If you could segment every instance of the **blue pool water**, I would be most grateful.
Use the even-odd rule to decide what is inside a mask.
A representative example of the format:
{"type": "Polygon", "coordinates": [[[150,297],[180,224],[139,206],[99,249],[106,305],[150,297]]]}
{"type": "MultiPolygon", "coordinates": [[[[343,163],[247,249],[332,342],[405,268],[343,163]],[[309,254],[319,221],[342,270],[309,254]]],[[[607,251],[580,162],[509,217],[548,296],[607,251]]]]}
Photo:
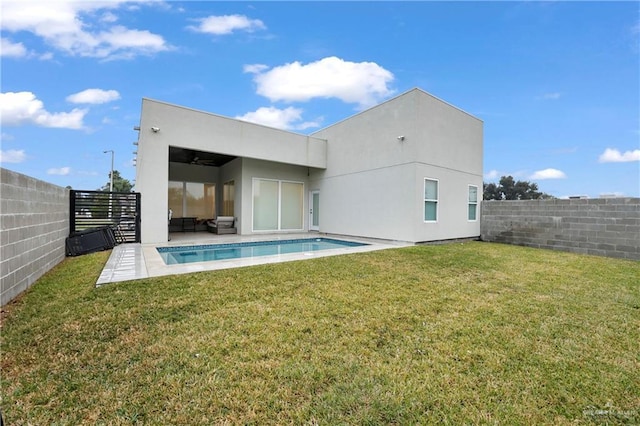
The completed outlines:
{"type": "Polygon", "coordinates": [[[362,246],[368,244],[324,238],[310,238],[308,239],[299,239],[221,244],[174,247],[158,247],[157,250],[167,265],[243,258],[324,250],[341,248],[362,246]]]}

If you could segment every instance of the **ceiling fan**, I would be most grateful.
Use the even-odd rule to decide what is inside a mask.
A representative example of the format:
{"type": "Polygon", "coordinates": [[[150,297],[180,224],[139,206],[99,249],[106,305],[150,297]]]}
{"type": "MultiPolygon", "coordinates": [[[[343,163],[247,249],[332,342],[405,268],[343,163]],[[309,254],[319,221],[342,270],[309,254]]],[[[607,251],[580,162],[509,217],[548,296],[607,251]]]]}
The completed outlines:
{"type": "Polygon", "coordinates": [[[196,156],[191,160],[190,164],[195,165],[215,166],[215,160],[211,159],[201,159],[200,157],[196,156]]]}

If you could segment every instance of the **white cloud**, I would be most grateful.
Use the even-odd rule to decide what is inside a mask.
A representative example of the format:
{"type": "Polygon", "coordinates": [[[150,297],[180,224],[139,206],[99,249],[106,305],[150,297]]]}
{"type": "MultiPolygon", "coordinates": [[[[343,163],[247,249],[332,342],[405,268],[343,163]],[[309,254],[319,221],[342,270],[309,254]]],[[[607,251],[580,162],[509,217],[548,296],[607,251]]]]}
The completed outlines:
{"type": "Polygon", "coordinates": [[[86,90],[70,95],[65,99],[69,102],[76,104],[101,104],[106,103],[120,99],[120,95],[118,91],[114,90],[90,89],[86,89],[86,90]]]}
{"type": "Polygon", "coordinates": [[[103,14],[100,19],[102,22],[106,22],[111,23],[116,22],[118,19],[118,17],[114,14],[111,12],[107,12],[103,14]]]}
{"type": "Polygon", "coordinates": [[[267,65],[261,64],[251,64],[247,65],[243,65],[243,72],[257,74],[269,68],[267,65]]]}
{"type": "Polygon", "coordinates": [[[550,152],[555,155],[561,155],[572,154],[578,152],[578,148],[579,147],[576,146],[572,147],[565,147],[554,149],[553,148],[550,152]]]}
{"type": "Polygon", "coordinates": [[[627,162],[640,161],[640,149],[629,151],[622,153],[618,149],[607,148],[599,157],[599,163],[616,162],[627,162]]]}
{"type": "Polygon", "coordinates": [[[307,101],[314,98],[336,98],[348,103],[357,103],[362,108],[371,106],[395,92],[387,86],[395,79],[391,72],[372,62],[351,62],[335,57],[327,57],[315,62],[303,65],[299,62],[290,63],[267,70],[255,65],[244,66],[246,71],[255,74],[254,79],[257,85],[257,93],[273,101],[307,101]]]}
{"type": "Polygon", "coordinates": [[[26,155],[24,150],[10,150],[4,151],[0,150],[0,163],[21,163],[26,159],[26,155]]]}
{"type": "Polygon", "coordinates": [[[10,125],[16,126],[26,124],[32,124],[44,127],[58,128],[79,129],[83,129],[83,119],[88,110],[84,109],[74,109],[70,112],[51,113],[45,110],[42,101],[36,98],[34,94],[30,92],[9,92],[5,93],[0,93],[0,111],[1,123],[3,126],[10,125]]]}
{"type": "Polygon", "coordinates": [[[559,170],[551,168],[546,169],[537,171],[533,173],[529,178],[535,180],[556,179],[563,179],[567,177],[565,173],[559,170]]]}
{"type": "Polygon", "coordinates": [[[625,195],[623,192],[615,191],[607,193],[599,193],[599,197],[602,198],[615,198],[624,197],[625,195]]]}
{"type": "Polygon", "coordinates": [[[233,14],[235,15],[211,16],[205,18],[197,19],[200,25],[187,27],[187,28],[197,32],[219,35],[224,35],[233,33],[235,31],[240,31],[253,32],[257,30],[262,30],[267,28],[262,21],[258,19],[251,19],[243,15],[233,14]]]}
{"type": "Polygon", "coordinates": [[[28,55],[27,49],[25,47],[22,43],[13,43],[8,39],[4,37],[0,39],[0,56],[5,57],[24,57],[28,55]]]}
{"type": "Polygon", "coordinates": [[[557,92],[553,92],[551,93],[546,93],[540,96],[538,96],[538,99],[547,100],[555,100],[559,99],[562,95],[561,93],[557,92]]]}
{"type": "Polygon", "coordinates": [[[140,53],[145,54],[150,54],[169,49],[162,37],[145,30],[136,30],[128,29],[122,26],[115,26],[107,32],[100,33],[99,37],[100,43],[105,46],[95,50],[100,54],[95,56],[106,57],[114,53],[116,58],[130,58],[140,53]]]}
{"type": "Polygon", "coordinates": [[[42,60],[49,60],[53,58],[53,54],[50,52],[40,54],[30,51],[25,47],[23,43],[14,43],[10,40],[6,38],[1,38],[0,52],[0,56],[4,57],[25,58],[36,58],[42,60]]]}
{"type": "Polygon", "coordinates": [[[302,130],[314,127],[318,127],[321,120],[314,122],[308,122],[298,123],[302,118],[302,110],[297,108],[291,107],[280,109],[273,107],[262,107],[255,111],[247,113],[242,116],[235,116],[238,119],[276,128],[291,130],[291,129],[302,130]]]}
{"type": "Polygon", "coordinates": [[[2,132],[1,134],[0,132],[0,140],[3,141],[9,141],[14,139],[14,136],[10,134],[2,132]]]}
{"type": "Polygon", "coordinates": [[[64,176],[69,174],[72,168],[68,167],[62,167],[60,168],[51,168],[47,170],[47,174],[52,175],[59,175],[64,176]]]}
{"type": "Polygon", "coordinates": [[[119,0],[107,1],[81,1],[58,0],[56,1],[13,1],[3,2],[0,25],[5,32],[29,32],[41,38],[47,45],[72,55],[109,59],[129,58],[139,54],[148,54],[168,50],[169,46],[161,36],[148,31],[132,30],[119,26],[109,27],[116,17],[109,11],[119,8],[124,1],[119,0]],[[106,19],[95,19],[95,12],[106,10],[101,16],[106,19]]]}
{"type": "Polygon", "coordinates": [[[484,174],[484,179],[488,181],[494,180],[500,177],[502,177],[501,176],[500,172],[494,169],[495,170],[490,170],[490,171],[484,174]]]}
{"type": "Polygon", "coordinates": [[[320,116],[322,117],[318,117],[315,121],[308,121],[298,124],[296,124],[293,128],[293,129],[298,130],[304,130],[312,128],[317,128],[321,126],[324,120],[324,117],[320,116]]]}

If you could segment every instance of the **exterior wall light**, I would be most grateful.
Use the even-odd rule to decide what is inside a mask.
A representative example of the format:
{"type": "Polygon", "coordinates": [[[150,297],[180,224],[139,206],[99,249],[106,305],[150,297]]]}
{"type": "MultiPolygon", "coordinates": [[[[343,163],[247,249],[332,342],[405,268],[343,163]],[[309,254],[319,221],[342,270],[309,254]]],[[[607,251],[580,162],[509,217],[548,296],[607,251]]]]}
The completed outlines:
{"type": "Polygon", "coordinates": [[[160,128],[158,127],[151,127],[151,130],[155,133],[159,132],[160,130],[160,128]]]}
{"type": "Polygon", "coordinates": [[[405,136],[402,135],[397,137],[398,141],[402,142],[403,141],[405,140],[405,136]]]}

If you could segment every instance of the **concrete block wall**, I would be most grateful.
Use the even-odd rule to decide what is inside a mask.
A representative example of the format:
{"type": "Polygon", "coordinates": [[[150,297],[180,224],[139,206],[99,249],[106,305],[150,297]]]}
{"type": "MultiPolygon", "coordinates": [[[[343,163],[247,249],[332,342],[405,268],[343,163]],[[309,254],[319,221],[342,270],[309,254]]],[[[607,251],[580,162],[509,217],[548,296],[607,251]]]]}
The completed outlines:
{"type": "Polygon", "coordinates": [[[640,198],[605,198],[601,199],[569,199],[510,201],[483,201],[481,215],[481,239],[485,241],[501,242],[505,243],[620,258],[640,260],[640,198]]]}
{"type": "Polygon", "coordinates": [[[0,167],[0,243],[1,247],[0,266],[0,304],[3,306],[29,287],[46,272],[65,258],[65,239],[69,234],[69,190],[0,167]]]}

